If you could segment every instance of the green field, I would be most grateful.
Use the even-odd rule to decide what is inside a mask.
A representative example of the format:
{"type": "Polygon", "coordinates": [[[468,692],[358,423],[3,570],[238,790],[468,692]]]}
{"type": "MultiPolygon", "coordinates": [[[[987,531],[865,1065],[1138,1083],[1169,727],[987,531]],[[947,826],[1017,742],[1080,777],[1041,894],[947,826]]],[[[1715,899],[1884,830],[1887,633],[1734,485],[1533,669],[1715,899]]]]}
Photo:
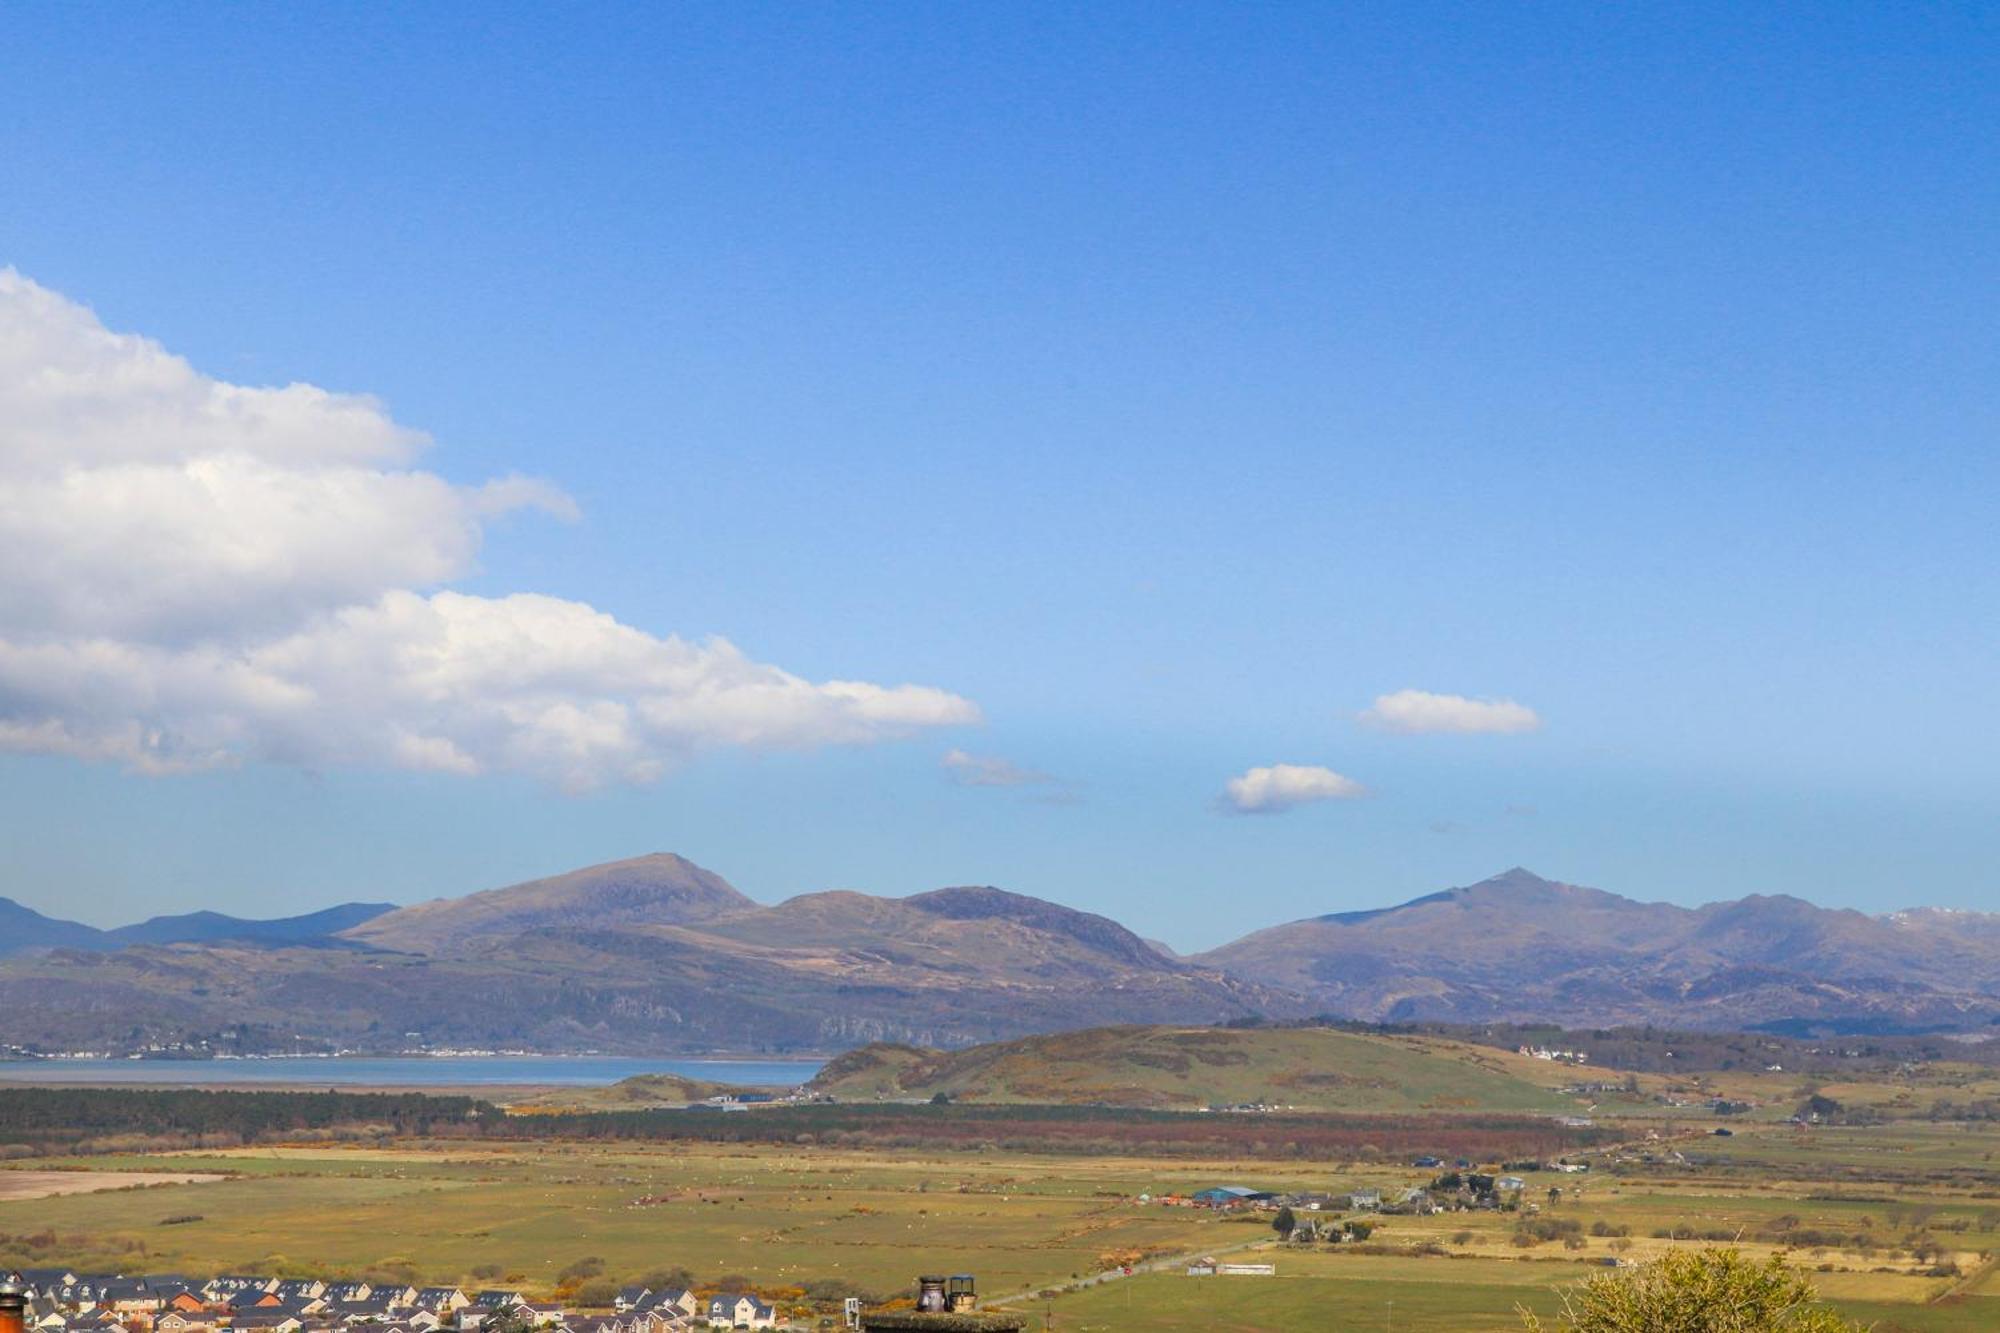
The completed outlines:
{"type": "MultiPolygon", "coordinates": [[[[1278,1254],[1276,1277],[1191,1277],[1149,1272],[1059,1297],[1042,1305],[1059,1328],[1069,1330],[1242,1330],[1246,1333],[1284,1333],[1303,1328],[1335,1330],[1449,1330],[1453,1333],[1490,1333],[1521,1328],[1524,1307],[1546,1318],[1557,1310],[1560,1286],[1581,1280],[1593,1270],[1581,1264],[1470,1259],[1403,1259],[1278,1254]]],[[[1875,1325],[1878,1333],[1988,1330],[2000,1326],[2000,1299],[1978,1297],[1944,1306],[1924,1306],[1918,1292],[1898,1293],[1908,1299],[1843,1298],[1823,1287],[1842,1311],[1875,1325]]]]}

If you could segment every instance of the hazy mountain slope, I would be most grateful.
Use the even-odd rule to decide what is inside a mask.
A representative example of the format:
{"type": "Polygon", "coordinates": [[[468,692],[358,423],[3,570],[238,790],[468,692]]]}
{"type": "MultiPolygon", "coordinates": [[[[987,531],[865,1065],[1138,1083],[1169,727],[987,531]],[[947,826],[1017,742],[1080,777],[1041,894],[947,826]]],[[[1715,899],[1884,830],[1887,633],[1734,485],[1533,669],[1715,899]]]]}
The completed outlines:
{"type": "Polygon", "coordinates": [[[336,1046],[397,1049],[413,1044],[576,1050],[828,1050],[885,1039],[955,1046],[1072,1026],[1081,1018],[1120,1022],[1212,1022],[1253,1013],[1303,1014],[1296,997],[1163,956],[1106,918],[994,889],[949,889],[898,900],[847,892],[811,894],[763,908],[680,857],[654,856],[384,914],[342,935],[348,949],[248,948],[232,941],[127,950],[98,959],[58,953],[0,973],[0,1041],[32,1042],[51,1032],[82,1044],[210,1038],[248,1024],[336,1046]]]}
{"type": "Polygon", "coordinates": [[[603,931],[545,929],[502,940],[481,941],[447,958],[370,950],[204,944],[21,958],[0,966],[0,1043],[86,1046],[210,1039],[248,1027],[269,1036],[274,1049],[313,1044],[394,1051],[413,1044],[643,1053],[716,1050],[747,1052],[822,1051],[887,1039],[934,1045],[958,1045],[1069,1027],[1083,1014],[1115,1021],[1215,1021],[1273,1007],[1264,988],[1191,968],[1074,981],[1060,965],[1052,981],[944,964],[915,967],[880,950],[777,947],[706,935],[687,927],[628,927],[603,931]]]}
{"type": "Polygon", "coordinates": [[[1329,1012],[1370,1019],[1547,1020],[1589,1024],[1647,1022],[1720,1027],[1818,1021],[1887,1027],[1980,1026],[2000,1010],[2000,933],[1947,932],[1927,913],[1902,913],[1889,918],[1821,908],[1793,897],[1755,897],[1693,909],[1637,902],[1594,889],[1555,883],[1518,868],[1477,884],[1425,896],[1395,908],[1317,917],[1263,930],[1193,959],[1267,985],[1300,992],[1329,1012]]]}
{"type": "Polygon", "coordinates": [[[208,911],[158,917],[102,933],[104,941],[113,946],[223,940],[277,942],[301,942],[329,937],[398,909],[391,903],[347,903],[307,914],[266,920],[246,919],[208,911]]]}
{"type": "Polygon", "coordinates": [[[1229,984],[1215,974],[1167,958],[1109,919],[994,888],[946,889],[895,900],[844,891],[803,895],[778,905],[701,924],[700,932],[741,943],[842,957],[844,968],[885,981],[929,984],[938,979],[976,977],[988,982],[1027,986],[1114,980],[1136,974],[1168,978],[1205,978],[1211,984],[1229,984]]]}
{"type": "Polygon", "coordinates": [[[0,897],[0,956],[59,949],[111,950],[133,945],[224,939],[293,942],[322,939],[394,909],[392,904],[351,903],[297,916],[267,920],[246,919],[209,911],[155,917],[141,923],[105,930],[44,915],[0,897]]]}
{"type": "Polygon", "coordinates": [[[1574,1108],[1556,1093],[1507,1072],[1505,1055],[1427,1038],[1364,1035],[1321,1029],[1194,1029],[1150,1026],[1093,1028],[944,1052],[891,1044],[862,1048],[834,1060],[810,1086],[842,1100],[925,1099],[941,1093],[957,1101],[1098,1104],[1175,1109],[1254,1103],[1314,1109],[1378,1112],[1466,1109],[1555,1112],[1574,1108]]]}
{"type": "Polygon", "coordinates": [[[83,924],[49,917],[7,898],[0,898],[0,956],[53,948],[82,947],[99,947],[104,932],[83,924]]]}
{"type": "Polygon", "coordinates": [[[1111,919],[993,888],[952,888],[895,899],[850,892],[811,893],[763,907],[680,856],[656,855],[376,915],[328,939],[315,933],[377,908],[363,904],[266,924],[195,912],[109,933],[50,919],[0,900],[0,948],[17,951],[0,964],[0,1043],[95,1049],[202,1040],[223,1048],[286,1049],[301,1044],[393,1051],[414,1044],[637,1052],[837,1050],[883,1040],[934,1048],[998,1041],[1092,1024],[1207,1024],[1255,1013],[1286,1019],[1324,1013],[1368,1019],[1648,1024],[1686,1028],[1875,1031],[1985,1029],[2000,1019],[2000,920],[1979,914],[1912,910],[1881,917],[1818,908],[1795,898],[1755,897],[1691,910],[1549,881],[1520,870],[1385,909],[1324,915],[1257,932],[1202,956],[1174,958],[1111,919]],[[195,942],[117,944],[194,935],[195,942]]]}
{"type": "Polygon", "coordinates": [[[1420,992],[1460,985],[1483,988],[1570,970],[1638,960],[1662,938],[1678,938],[1685,910],[1663,904],[1642,904],[1601,891],[1551,882],[1518,868],[1477,884],[1425,896],[1395,908],[1327,915],[1266,929],[1195,957],[1199,962],[1311,995],[1341,998],[1358,989],[1366,994],[1404,977],[1420,992]]]}
{"type": "Polygon", "coordinates": [[[456,898],[439,899],[386,913],[345,932],[347,938],[379,947],[414,953],[451,954],[481,940],[504,938],[539,929],[612,926],[625,923],[682,924],[755,908],[756,904],[713,873],[675,854],[655,854],[588,867],[559,875],[456,898]]]}

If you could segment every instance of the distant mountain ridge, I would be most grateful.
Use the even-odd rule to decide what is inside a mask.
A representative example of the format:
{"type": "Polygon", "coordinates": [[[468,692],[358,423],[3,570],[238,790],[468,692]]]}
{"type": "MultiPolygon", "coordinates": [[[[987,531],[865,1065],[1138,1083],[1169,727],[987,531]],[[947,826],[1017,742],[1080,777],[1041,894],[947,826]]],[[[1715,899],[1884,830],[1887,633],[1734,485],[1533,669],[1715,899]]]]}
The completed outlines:
{"type": "Polygon", "coordinates": [[[603,928],[626,924],[686,924],[759,907],[717,875],[675,854],[657,853],[455,898],[444,898],[380,914],[347,930],[348,936],[362,942],[409,952],[443,954],[459,952],[481,940],[511,937],[533,929],[588,927],[603,928]]]}
{"type": "Polygon", "coordinates": [[[1822,1023],[1908,1030],[1986,1027],[2000,1016],[2000,916],[1916,909],[1880,916],[1815,906],[1796,897],[1759,895],[1692,908],[1640,902],[1595,889],[1555,882],[1518,867],[1478,883],[1420,897],[1395,907],[1324,915],[1269,928],[1193,957],[1198,962],[1302,996],[1333,1014],[1386,1021],[1557,1021],[1587,1025],[1656,1023],[1725,1028],[1822,1023]]]}
{"type": "Polygon", "coordinates": [[[895,899],[836,889],[761,905],[685,857],[658,853],[406,908],[360,903],[266,923],[198,912],[109,931],[52,919],[0,898],[0,1002],[0,1042],[49,1050],[189,1042],[391,1050],[415,1045],[605,1051],[832,1051],[880,1041],[944,1049],[1103,1024],[1209,1024],[1260,1015],[1281,1020],[1326,1015],[1392,1022],[1555,1022],[1584,1027],[1630,1024],[1781,1031],[1991,1032],[2000,1021],[2000,916],[1918,908],[1877,917],[1772,895],[1686,908],[1544,879],[1522,868],[1384,908],[1324,914],[1259,931],[1203,954],[1181,958],[1106,917],[989,886],[946,888],[895,899]]]}
{"type": "Polygon", "coordinates": [[[660,853],[377,914],[309,948],[197,942],[89,953],[69,948],[0,964],[0,1042],[76,1049],[140,1035],[152,1043],[309,1040],[332,1046],[401,1049],[411,1044],[564,1050],[826,1051],[883,1039],[952,1047],[1075,1026],[1079,1021],[1208,1023],[1262,1013],[1304,1016],[1296,998],[1163,954],[1109,918],[987,886],[957,887],[893,899],[845,891],[806,894],[765,907],[683,857],[660,853]]]}
{"type": "Polygon", "coordinates": [[[389,903],[347,903],[309,913],[276,919],[246,919],[205,910],[185,914],[160,916],[122,927],[103,929],[47,916],[0,896],[0,957],[49,949],[113,950],[135,945],[227,940],[273,943],[299,943],[330,938],[394,909],[389,903]]]}

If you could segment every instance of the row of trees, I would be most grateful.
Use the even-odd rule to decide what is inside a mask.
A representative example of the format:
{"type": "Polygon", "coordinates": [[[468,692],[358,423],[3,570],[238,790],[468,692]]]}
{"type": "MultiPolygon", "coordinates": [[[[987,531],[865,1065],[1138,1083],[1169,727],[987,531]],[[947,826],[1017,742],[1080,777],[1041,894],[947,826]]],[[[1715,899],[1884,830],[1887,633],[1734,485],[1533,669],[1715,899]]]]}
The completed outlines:
{"type": "Polygon", "coordinates": [[[291,1092],[129,1088],[0,1088],[0,1156],[192,1146],[224,1147],[285,1137],[390,1136],[791,1143],[878,1148],[959,1148],[1091,1153],[1143,1150],[1156,1155],[1211,1156],[1222,1152],[1337,1161],[1397,1160],[1419,1152],[1439,1151],[1486,1160],[1547,1157],[1601,1140],[1609,1131],[1558,1126],[1551,1121],[1518,1115],[1452,1116],[1201,1115],[1085,1107],[817,1104],[742,1115],[699,1109],[510,1116],[482,1099],[421,1093],[291,1092]]]}
{"type": "Polygon", "coordinates": [[[499,1107],[467,1097],[406,1093],[290,1092],[178,1089],[42,1088],[0,1088],[0,1142],[45,1151],[69,1149],[91,1140],[139,1137],[186,1141],[246,1141],[360,1125],[378,1126],[388,1133],[429,1136],[480,1131],[504,1119],[499,1107]]]}

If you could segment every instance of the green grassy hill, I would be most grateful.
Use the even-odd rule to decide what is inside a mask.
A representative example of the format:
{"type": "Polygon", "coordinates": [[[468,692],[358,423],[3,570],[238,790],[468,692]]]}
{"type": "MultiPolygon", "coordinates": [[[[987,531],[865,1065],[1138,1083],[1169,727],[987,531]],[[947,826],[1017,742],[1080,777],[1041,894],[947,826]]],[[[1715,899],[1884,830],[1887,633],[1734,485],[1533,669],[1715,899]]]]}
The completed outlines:
{"type": "Polygon", "coordinates": [[[1319,1029],[1242,1029],[1122,1026],[1046,1035],[943,1052],[902,1045],[876,1044],[847,1053],[830,1063],[811,1087],[843,1100],[923,1100],[942,1093],[957,1101],[995,1103],[1098,1104],[1175,1109],[1256,1103],[1305,1109],[1365,1112],[1426,1111],[1574,1112],[1575,1103],[1510,1071],[1499,1053],[1433,1038],[1365,1035],[1319,1029]]]}
{"type": "Polygon", "coordinates": [[[678,1107],[700,1102],[719,1095],[760,1091],[750,1087],[663,1073],[638,1075],[605,1086],[567,1087],[537,1091],[506,1104],[512,1113],[529,1113],[565,1111],[590,1112],[632,1111],[663,1107],[678,1107]]]}

